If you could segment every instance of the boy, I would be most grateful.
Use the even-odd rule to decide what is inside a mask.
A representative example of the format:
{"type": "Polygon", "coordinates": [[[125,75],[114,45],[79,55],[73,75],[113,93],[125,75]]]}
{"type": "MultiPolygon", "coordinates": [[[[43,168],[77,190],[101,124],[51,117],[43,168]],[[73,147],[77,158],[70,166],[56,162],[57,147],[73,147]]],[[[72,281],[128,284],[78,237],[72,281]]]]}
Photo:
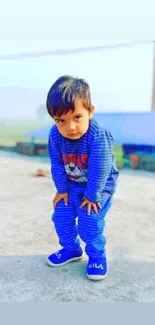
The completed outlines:
{"type": "Polygon", "coordinates": [[[107,266],[105,246],[106,241],[103,235],[105,217],[112,204],[112,198],[115,191],[118,174],[112,150],[113,146],[113,139],[110,133],[106,130],[100,127],[93,119],[94,107],[91,102],[91,96],[89,86],[85,80],[76,78],[69,76],[62,76],[53,84],[48,93],[46,105],[49,115],[54,119],[55,123],[50,132],[49,137],[49,154],[51,162],[51,169],[52,177],[56,187],[57,192],[53,200],[54,213],[52,217],[58,238],[62,249],[48,257],[47,261],[50,266],[60,266],[72,261],[77,261],[82,259],[83,253],[78,236],[86,243],[85,251],[88,256],[87,277],[92,280],[101,280],[107,275],[107,266]],[[78,216],[78,225],[76,225],[76,219],[78,216]]]}

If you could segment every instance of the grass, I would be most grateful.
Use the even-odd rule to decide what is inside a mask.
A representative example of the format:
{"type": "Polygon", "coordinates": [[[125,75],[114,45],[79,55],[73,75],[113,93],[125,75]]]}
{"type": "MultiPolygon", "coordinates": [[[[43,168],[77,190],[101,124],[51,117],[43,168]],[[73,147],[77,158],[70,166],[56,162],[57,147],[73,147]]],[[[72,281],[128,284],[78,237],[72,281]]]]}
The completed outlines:
{"type": "MultiPolygon", "coordinates": [[[[29,120],[31,121],[0,121],[0,145],[11,146],[13,146],[17,143],[15,142],[21,141],[25,142],[26,141],[30,141],[30,138],[27,138],[23,136],[26,133],[34,130],[35,129],[43,127],[50,124],[50,121],[46,122],[44,122],[37,120],[33,120],[35,121],[29,120]]],[[[46,142],[41,139],[38,139],[40,143],[41,142],[46,142]]]]}

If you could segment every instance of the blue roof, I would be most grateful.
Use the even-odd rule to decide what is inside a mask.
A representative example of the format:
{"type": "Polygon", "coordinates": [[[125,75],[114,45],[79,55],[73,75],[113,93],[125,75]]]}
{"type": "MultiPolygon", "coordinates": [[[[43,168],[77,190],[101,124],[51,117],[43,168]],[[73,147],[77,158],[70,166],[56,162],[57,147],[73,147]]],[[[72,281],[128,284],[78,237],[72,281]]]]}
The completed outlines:
{"type": "Polygon", "coordinates": [[[51,127],[51,125],[47,126],[46,126],[42,128],[41,128],[28,132],[25,134],[23,135],[27,137],[32,137],[40,139],[44,139],[47,140],[48,138],[51,127]]]}
{"type": "MultiPolygon", "coordinates": [[[[126,144],[130,144],[155,145],[155,112],[140,112],[136,113],[96,113],[94,116],[95,120],[103,127],[109,130],[112,134],[116,143],[126,144]]],[[[24,135],[26,136],[43,139],[47,140],[51,127],[51,125],[33,131],[24,135]]]]}

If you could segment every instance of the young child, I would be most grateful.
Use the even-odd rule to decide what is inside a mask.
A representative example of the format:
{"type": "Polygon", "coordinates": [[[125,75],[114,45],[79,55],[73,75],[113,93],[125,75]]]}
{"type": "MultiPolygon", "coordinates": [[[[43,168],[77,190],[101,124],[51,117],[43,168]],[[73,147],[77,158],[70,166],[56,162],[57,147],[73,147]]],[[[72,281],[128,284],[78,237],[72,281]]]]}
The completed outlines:
{"type": "Polygon", "coordinates": [[[69,262],[81,260],[84,252],[80,246],[79,236],[86,245],[85,250],[88,257],[87,273],[87,277],[92,280],[101,280],[106,276],[107,272],[106,250],[105,249],[106,240],[103,234],[105,222],[105,217],[112,204],[112,200],[116,187],[117,180],[119,172],[116,167],[113,152],[113,139],[109,131],[103,128],[93,119],[94,107],[91,102],[91,96],[89,86],[85,80],[76,78],[69,76],[62,76],[53,84],[48,93],[47,98],[47,108],[49,115],[54,119],[55,124],[51,129],[49,136],[49,154],[51,162],[51,169],[52,177],[56,187],[57,192],[53,200],[54,212],[52,218],[62,249],[48,257],[47,261],[50,266],[61,266],[69,262]],[[78,216],[78,223],[75,222],[78,216]]]}

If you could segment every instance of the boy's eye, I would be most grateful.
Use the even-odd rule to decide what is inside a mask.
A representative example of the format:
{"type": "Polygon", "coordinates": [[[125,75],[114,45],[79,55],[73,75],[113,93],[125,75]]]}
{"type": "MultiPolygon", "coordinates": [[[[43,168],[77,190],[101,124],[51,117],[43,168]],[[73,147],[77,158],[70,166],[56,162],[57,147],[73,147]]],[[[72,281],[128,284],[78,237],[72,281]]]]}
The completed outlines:
{"type": "Polygon", "coordinates": [[[57,123],[61,124],[65,121],[61,119],[56,121],[58,122],[57,123]]]}
{"type": "Polygon", "coordinates": [[[75,119],[79,120],[81,116],[79,115],[80,116],[76,116],[75,119]]]}

